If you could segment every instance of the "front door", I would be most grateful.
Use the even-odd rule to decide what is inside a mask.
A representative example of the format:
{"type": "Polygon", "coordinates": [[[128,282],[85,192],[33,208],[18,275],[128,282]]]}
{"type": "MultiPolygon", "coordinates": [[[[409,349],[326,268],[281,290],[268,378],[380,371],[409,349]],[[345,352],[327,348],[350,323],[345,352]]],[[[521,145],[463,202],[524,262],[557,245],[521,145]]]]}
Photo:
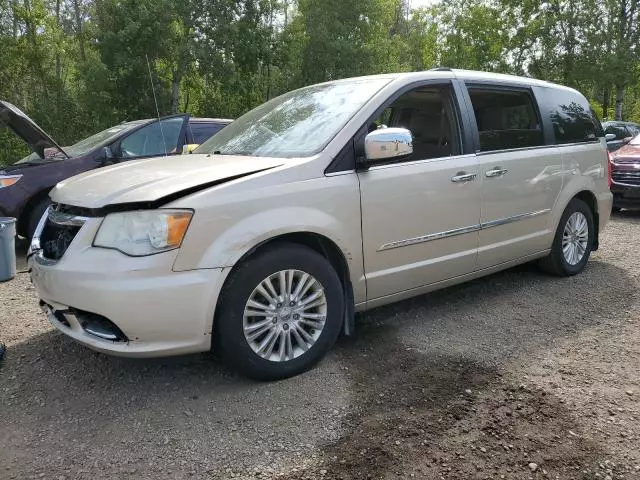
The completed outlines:
{"type": "Polygon", "coordinates": [[[549,248],[553,234],[551,222],[551,211],[562,187],[562,155],[557,147],[545,144],[540,117],[532,92],[528,89],[483,85],[472,85],[468,90],[479,134],[479,172],[482,202],[478,255],[478,269],[486,268],[537,253],[549,248]]]}
{"type": "Polygon", "coordinates": [[[375,166],[359,173],[362,210],[362,228],[367,295],[369,300],[416,288],[472,272],[475,268],[480,214],[480,196],[476,155],[462,155],[459,111],[454,100],[450,84],[431,84],[411,90],[394,101],[370,128],[401,127],[409,129],[413,136],[413,154],[403,161],[375,166]]]}

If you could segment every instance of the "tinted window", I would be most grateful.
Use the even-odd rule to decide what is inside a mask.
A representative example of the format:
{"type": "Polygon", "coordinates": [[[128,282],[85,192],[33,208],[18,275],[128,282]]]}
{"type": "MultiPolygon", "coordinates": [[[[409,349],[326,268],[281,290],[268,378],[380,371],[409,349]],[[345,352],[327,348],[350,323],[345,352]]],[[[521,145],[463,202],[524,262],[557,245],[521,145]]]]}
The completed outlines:
{"type": "Polygon", "coordinates": [[[191,123],[189,127],[194,144],[202,144],[226,125],[221,124],[211,123],[191,123]]]}
{"type": "Polygon", "coordinates": [[[174,117],[157,122],[157,121],[134,132],[123,140],[120,147],[122,157],[129,158],[140,156],[146,156],[161,155],[177,153],[177,149],[184,119],[183,117],[174,117]]]}
{"type": "Polygon", "coordinates": [[[603,135],[602,129],[599,121],[595,115],[586,99],[581,95],[569,90],[554,88],[545,88],[546,101],[550,107],[550,116],[553,124],[556,143],[560,144],[567,143],[574,143],[596,141],[598,137],[603,135]]]}
{"type": "Polygon", "coordinates": [[[449,89],[445,87],[421,87],[406,93],[401,96],[381,114],[379,118],[369,125],[369,132],[378,128],[393,127],[405,128],[411,131],[413,138],[413,153],[408,160],[417,160],[450,156],[460,153],[460,137],[451,95],[449,89]]]}
{"type": "Polygon", "coordinates": [[[530,93],[525,90],[470,88],[469,91],[479,133],[480,151],[489,151],[538,146],[544,144],[540,121],[530,93]]]}

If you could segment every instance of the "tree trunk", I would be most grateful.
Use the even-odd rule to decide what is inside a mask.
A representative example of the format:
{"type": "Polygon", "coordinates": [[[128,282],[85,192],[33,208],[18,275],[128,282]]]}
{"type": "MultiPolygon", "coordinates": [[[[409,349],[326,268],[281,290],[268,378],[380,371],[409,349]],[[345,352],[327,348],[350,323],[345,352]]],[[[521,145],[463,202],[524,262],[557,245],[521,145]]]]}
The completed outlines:
{"type": "Polygon", "coordinates": [[[190,97],[190,90],[187,84],[187,88],[185,90],[185,99],[184,112],[188,112],[190,97]]]}
{"type": "MultiPolygon", "coordinates": [[[[56,45],[55,66],[55,71],[56,79],[60,84],[61,78],[61,60],[59,50],[59,45],[56,45]]],[[[56,22],[59,29],[60,27],[60,0],[56,0],[55,10],[56,22]]],[[[59,90],[59,84],[58,87],[59,90]]],[[[59,91],[58,94],[59,97],[59,91]]]]}
{"type": "Polygon", "coordinates": [[[33,20],[30,1],[28,0],[23,0],[23,4],[26,14],[24,21],[26,29],[26,36],[32,46],[29,56],[30,67],[39,72],[39,78],[41,79],[43,91],[46,97],[48,94],[48,90],[46,78],[47,77],[41,52],[39,48],[36,36],[36,26],[33,20]]]}
{"type": "Polygon", "coordinates": [[[615,120],[622,121],[622,111],[624,95],[625,85],[620,84],[616,86],[616,93],[615,116],[615,120]]]}
{"type": "Polygon", "coordinates": [[[83,25],[80,8],[80,0],[74,0],[74,12],[76,27],[76,31],[78,38],[80,54],[80,57],[83,62],[86,61],[85,44],[84,40],[83,25]]]}
{"type": "Polygon", "coordinates": [[[31,14],[31,8],[29,0],[24,0],[23,5],[24,3],[24,8],[27,14],[25,20],[25,24],[28,38],[35,47],[36,43],[35,30],[32,19],[31,14]]]}
{"type": "Polygon", "coordinates": [[[179,102],[179,98],[180,86],[182,78],[182,72],[179,66],[173,73],[172,79],[171,102],[170,111],[172,115],[178,113],[179,102]]]}
{"type": "Polygon", "coordinates": [[[610,99],[610,89],[609,87],[605,87],[603,95],[603,99],[602,110],[603,120],[607,120],[609,115],[610,99]]]}
{"type": "Polygon", "coordinates": [[[284,27],[286,27],[287,26],[289,22],[288,15],[289,4],[288,0],[284,0],[283,2],[284,18],[284,27]]]}
{"type": "Polygon", "coordinates": [[[12,10],[12,29],[13,37],[14,39],[18,37],[18,21],[16,13],[17,1],[19,0],[14,0],[11,2],[12,10]]]}

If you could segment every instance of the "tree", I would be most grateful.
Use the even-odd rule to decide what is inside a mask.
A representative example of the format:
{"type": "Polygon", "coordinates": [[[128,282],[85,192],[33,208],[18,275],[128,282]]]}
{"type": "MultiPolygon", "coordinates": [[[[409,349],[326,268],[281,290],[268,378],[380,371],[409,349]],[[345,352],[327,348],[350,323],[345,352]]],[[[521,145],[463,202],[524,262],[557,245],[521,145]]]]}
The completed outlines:
{"type": "MultiPolygon", "coordinates": [[[[640,120],[640,77],[639,0],[439,0],[425,8],[410,11],[408,0],[0,0],[0,98],[18,105],[58,140],[66,145],[123,120],[152,117],[157,114],[150,79],[154,82],[160,114],[186,111],[195,115],[236,117],[264,101],[286,91],[312,83],[358,75],[428,69],[439,65],[527,75],[570,85],[585,93],[606,119],[614,109],[614,117],[640,120]]],[[[8,133],[0,130],[0,164],[15,161],[26,153],[23,145],[8,133]]]]}

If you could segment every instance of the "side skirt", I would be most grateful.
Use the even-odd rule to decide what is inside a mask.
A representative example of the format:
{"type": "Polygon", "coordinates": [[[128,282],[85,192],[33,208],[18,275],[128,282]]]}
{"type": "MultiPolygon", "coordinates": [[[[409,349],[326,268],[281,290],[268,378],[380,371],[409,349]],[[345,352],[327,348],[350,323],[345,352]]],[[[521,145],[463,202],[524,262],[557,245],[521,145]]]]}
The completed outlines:
{"type": "Polygon", "coordinates": [[[549,254],[550,248],[543,251],[490,267],[466,274],[448,279],[385,296],[369,300],[355,305],[355,310],[358,312],[403,300],[428,293],[437,290],[485,276],[503,270],[544,257],[549,254]]]}

